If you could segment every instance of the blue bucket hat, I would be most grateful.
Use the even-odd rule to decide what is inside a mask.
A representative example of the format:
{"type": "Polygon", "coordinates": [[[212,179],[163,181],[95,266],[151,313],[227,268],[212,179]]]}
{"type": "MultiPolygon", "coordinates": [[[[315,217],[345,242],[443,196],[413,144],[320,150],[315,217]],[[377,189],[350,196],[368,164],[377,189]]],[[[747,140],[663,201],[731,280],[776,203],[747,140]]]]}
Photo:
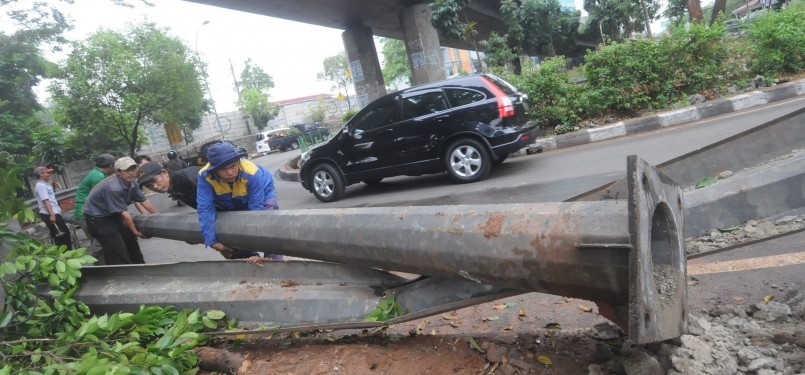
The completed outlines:
{"type": "Polygon", "coordinates": [[[222,166],[224,166],[248,155],[240,153],[236,150],[234,146],[226,142],[222,142],[211,145],[207,150],[207,158],[210,165],[209,169],[214,170],[222,166]]]}

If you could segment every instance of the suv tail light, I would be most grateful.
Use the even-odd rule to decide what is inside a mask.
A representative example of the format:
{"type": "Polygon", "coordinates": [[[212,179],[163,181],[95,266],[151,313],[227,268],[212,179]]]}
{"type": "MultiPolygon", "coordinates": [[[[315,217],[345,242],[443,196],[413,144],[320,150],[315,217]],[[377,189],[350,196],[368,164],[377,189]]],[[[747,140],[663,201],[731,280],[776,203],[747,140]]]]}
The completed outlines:
{"type": "Polygon", "coordinates": [[[515,108],[511,98],[506,95],[497,85],[485,77],[482,77],[482,79],[493,94],[494,94],[497,99],[499,113],[499,117],[503,118],[504,117],[515,116],[515,108]]]}

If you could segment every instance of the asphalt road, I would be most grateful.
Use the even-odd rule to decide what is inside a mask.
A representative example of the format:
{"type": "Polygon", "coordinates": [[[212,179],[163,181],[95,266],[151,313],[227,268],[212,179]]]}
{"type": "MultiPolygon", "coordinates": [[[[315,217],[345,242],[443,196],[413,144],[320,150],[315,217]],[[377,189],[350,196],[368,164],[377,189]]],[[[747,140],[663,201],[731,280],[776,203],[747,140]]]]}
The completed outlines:
{"type": "MultiPolygon", "coordinates": [[[[562,201],[625,175],[626,156],[636,154],[655,165],[720,140],[805,106],[805,96],[795,99],[692,123],[635,135],[527,156],[512,158],[493,169],[487,179],[476,183],[459,185],[451,183],[446,174],[415,177],[397,177],[387,179],[375,187],[358,184],[348,187],[345,199],[337,202],[326,204],[320,202],[297,182],[274,180],[282,210],[375,206],[428,205],[490,203],[549,202],[562,201]]],[[[179,241],[154,238],[140,241],[146,261],[150,263],[223,259],[216,252],[201,245],[190,245],[179,241]]],[[[275,153],[252,159],[272,172],[301,151],[275,153]]],[[[160,212],[194,212],[190,207],[178,207],[164,195],[154,194],[150,198],[160,212]]]]}
{"type": "MultiPolygon", "coordinates": [[[[625,175],[627,156],[635,154],[655,165],[695,150],[801,108],[805,105],[805,96],[794,99],[691,123],[640,134],[532,155],[513,158],[494,168],[485,180],[470,184],[452,184],[446,174],[411,177],[404,176],[385,179],[378,186],[370,186],[360,183],[347,187],[345,199],[327,204],[319,202],[312,194],[304,190],[299,182],[277,181],[276,186],[282,209],[332,208],[349,207],[488,203],[554,202],[567,199],[625,175]]],[[[299,154],[299,150],[291,152],[276,153],[254,159],[253,161],[275,172],[284,162],[299,154]]]]}

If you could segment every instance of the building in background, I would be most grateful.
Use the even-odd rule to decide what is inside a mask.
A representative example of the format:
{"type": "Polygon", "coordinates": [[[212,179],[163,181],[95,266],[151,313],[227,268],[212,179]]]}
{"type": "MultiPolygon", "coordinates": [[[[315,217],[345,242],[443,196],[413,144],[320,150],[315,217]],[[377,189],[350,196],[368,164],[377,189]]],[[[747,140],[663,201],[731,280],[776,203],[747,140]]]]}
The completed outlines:
{"type": "MultiPolygon", "coordinates": [[[[445,75],[447,78],[465,74],[478,74],[483,72],[482,62],[478,52],[460,49],[442,47],[443,57],[445,69],[445,75]]],[[[483,57],[482,52],[480,56],[483,57]]]]}
{"type": "Polygon", "coordinates": [[[354,97],[349,97],[349,104],[346,98],[340,99],[330,94],[317,94],[308,96],[278,101],[272,104],[281,106],[278,116],[274,119],[269,121],[266,129],[274,129],[288,127],[289,125],[307,122],[312,111],[323,109],[325,112],[325,122],[340,120],[345,112],[349,110],[350,105],[354,109],[358,109],[356,101],[354,97]]]}

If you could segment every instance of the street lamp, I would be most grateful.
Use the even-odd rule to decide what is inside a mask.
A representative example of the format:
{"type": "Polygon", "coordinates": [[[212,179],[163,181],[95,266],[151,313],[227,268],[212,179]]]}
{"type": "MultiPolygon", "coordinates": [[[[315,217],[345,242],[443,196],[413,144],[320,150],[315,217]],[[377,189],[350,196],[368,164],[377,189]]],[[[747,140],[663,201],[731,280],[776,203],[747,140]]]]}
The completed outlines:
{"type": "MultiPolygon", "coordinates": [[[[209,95],[213,111],[214,111],[218,131],[223,131],[219,117],[211,91],[208,83],[207,76],[206,72],[202,64],[202,70],[204,82],[209,95]]],[[[209,20],[205,20],[198,28],[196,33],[195,40],[195,45],[197,56],[199,56],[198,45],[198,36],[201,28],[205,25],[209,24],[210,22],[209,20]]]]}

